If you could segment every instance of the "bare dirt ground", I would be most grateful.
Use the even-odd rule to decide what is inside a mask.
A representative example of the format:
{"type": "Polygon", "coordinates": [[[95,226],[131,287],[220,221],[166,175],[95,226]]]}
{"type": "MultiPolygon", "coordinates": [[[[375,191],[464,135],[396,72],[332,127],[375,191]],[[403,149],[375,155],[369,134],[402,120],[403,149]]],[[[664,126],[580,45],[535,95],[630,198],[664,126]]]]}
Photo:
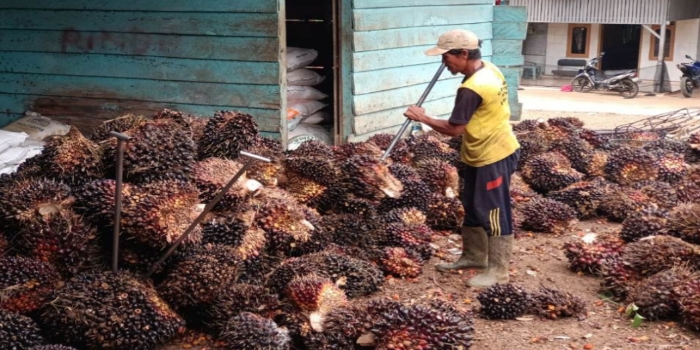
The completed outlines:
{"type": "MultiPolygon", "coordinates": [[[[593,232],[600,233],[616,231],[620,226],[602,221],[586,221],[578,223],[570,232],[560,236],[527,233],[516,240],[511,267],[511,282],[525,287],[533,292],[542,286],[560,289],[581,297],[586,303],[588,315],[583,321],[573,318],[550,320],[534,317],[523,317],[524,321],[495,321],[482,319],[475,311],[475,340],[472,349],[679,349],[687,350],[700,348],[700,338],[698,334],[691,332],[672,322],[644,322],[640,328],[633,328],[630,321],[619,309],[625,307],[607,300],[597,292],[601,279],[579,275],[568,270],[568,265],[562,247],[564,243],[586,233],[593,232]]],[[[479,304],[476,298],[479,291],[466,286],[465,282],[473,273],[440,273],[434,269],[434,265],[443,261],[452,261],[458,257],[446,251],[451,248],[460,249],[461,243],[459,236],[454,235],[450,237],[436,235],[435,243],[440,247],[439,253],[425,266],[423,275],[414,280],[388,280],[381,293],[386,297],[407,301],[438,295],[450,299],[468,309],[477,309],[479,304]]]]}

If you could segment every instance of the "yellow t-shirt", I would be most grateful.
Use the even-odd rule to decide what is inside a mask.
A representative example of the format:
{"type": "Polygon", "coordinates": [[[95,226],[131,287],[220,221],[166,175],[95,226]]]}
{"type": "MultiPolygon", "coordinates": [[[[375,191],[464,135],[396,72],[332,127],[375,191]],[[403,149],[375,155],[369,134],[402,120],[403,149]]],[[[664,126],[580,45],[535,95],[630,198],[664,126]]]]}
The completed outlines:
{"type": "Polygon", "coordinates": [[[465,164],[475,167],[481,167],[494,163],[507,157],[517,150],[520,146],[509,122],[510,118],[510,109],[508,101],[508,89],[506,81],[500,70],[490,62],[482,61],[484,66],[463,82],[460,88],[468,88],[475,92],[481,97],[482,101],[466,125],[461,148],[461,159],[465,164]]]}

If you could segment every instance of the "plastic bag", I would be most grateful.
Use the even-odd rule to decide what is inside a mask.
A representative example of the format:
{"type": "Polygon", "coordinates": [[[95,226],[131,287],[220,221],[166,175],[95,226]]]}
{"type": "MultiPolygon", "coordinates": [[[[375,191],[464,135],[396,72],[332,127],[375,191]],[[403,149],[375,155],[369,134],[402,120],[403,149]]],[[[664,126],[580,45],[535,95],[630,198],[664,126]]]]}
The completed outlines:
{"type": "Polygon", "coordinates": [[[18,146],[22,144],[27,138],[28,134],[21,132],[15,132],[0,130],[0,153],[1,153],[10,148],[18,146]]]}

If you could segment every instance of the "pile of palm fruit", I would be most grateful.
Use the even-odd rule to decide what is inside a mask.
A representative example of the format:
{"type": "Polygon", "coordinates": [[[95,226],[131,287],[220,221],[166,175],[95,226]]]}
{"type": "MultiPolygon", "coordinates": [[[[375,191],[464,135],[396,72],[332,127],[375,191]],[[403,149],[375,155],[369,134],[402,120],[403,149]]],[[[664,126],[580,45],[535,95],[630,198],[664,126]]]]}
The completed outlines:
{"type": "Polygon", "coordinates": [[[359,342],[375,349],[469,349],[474,328],[471,313],[439,298],[409,303],[373,298],[388,276],[413,279],[421,274],[424,264],[434,255],[433,235],[458,228],[464,215],[459,195],[458,152],[445,140],[430,135],[400,141],[386,162],[379,160],[393,136],[380,134],[365,142],[332,147],[312,140],[291,151],[285,151],[278,141],[260,135],[252,116],[223,110],[210,118],[199,118],[168,109],[149,117],[129,115],[111,120],[85,134],[74,128],[66,135],[49,139],[42,154],[23,162],[17,172],[0,178],[0,348],[44,350],[96,349],[167,349],[194,332],[216,346],[227,349],[355,349],[359,342]],[[245,151],[269,158],[271,163],[257,162],[247,170],[165,262],[148,272],[246,162],[239,152],[245,151]],[[117,274],[110,271],[115,211],[117,142],[109,133],[120,132],[132,138],[124,144],[122,204],[117,274]]]}
{"type": "Polygon", "coordinates": [[[665,138],[663,133],[639,131],[613,136],[606,136],[584,128],[582,121],[571,118],[555,118],[545,122],[526,121],[513,126],[523,147],[523,154],[511,190],[517,223],[522,231],[557,233],[567,232],[577,220],[601,219],[622,224],[614,234],[589,234],[563,246],[571,271],[601,277],[601,291],[616,301],[636,306],[638,314],[650,320],[676,320],[695,330],[700,329],[700,133],[692,134],[686,142],[665,138]]]}

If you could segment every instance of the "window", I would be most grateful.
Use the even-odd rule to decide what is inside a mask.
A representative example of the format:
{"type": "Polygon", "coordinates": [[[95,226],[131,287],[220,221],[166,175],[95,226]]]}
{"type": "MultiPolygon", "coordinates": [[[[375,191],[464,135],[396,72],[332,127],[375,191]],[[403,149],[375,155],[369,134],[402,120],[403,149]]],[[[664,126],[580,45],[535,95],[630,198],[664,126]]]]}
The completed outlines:
{"type": "Polygon", "coordinates": [[[567,57],[580,58],[588,58],[590,53],[591,28],[591,24],[569,24],[567,40],[567,57]]]}
{"type": "MultiPolygon", "coordinates": [[[[664,57],[666,61],[672,61],[675,41],[675,25],[666,25],[666,41],[664,51],[664,57]]],[[[658,60],[658,56],[660,41],[656,36],[650,34],[650,41],[649,60],[658,60]]],[[[653,25],[652,28],[658,35],[661,29],[659,25],[653,25]]]]}

